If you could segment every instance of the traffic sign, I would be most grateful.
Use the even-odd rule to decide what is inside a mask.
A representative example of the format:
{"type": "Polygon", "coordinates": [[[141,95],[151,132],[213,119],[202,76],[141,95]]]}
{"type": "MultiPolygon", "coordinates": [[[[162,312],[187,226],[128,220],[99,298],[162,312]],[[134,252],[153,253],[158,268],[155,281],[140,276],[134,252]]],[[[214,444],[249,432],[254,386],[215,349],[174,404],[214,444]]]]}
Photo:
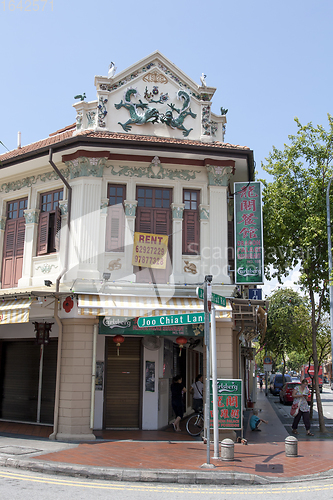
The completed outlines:
{"type": "MultiPolygon", "coordinates": [[[[213,293],[212,294],[211,301],[215,304],[225,307],[226,305],[226,298],[223,296],[213,293]]],[[[197,286],[196,293],[199,299],[203,300],[204,298],[204,289],[197,286]]]]}
{"type": "Polygon", "coordinates": [[[137,323],[139,328],[150,328],[158,326],[164,326],[192,324],[205,323],[205,313],[203,312],[201,313],[182,314],[174,315],[170,315],[147,317],[139,317],[137,323]]]}

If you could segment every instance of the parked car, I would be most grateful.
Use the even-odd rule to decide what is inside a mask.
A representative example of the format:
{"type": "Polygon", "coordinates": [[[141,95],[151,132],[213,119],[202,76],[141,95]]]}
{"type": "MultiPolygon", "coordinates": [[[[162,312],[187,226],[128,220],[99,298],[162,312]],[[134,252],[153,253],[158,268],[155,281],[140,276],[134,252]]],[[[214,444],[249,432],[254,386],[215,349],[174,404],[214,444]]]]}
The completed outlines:
{"type": "Polygon", "coordinates": [[[291,379],[292,382],[299,382],[300,384],[300,378],[296,376],[292,376],[291,379]]]}
{"type": "MultiPolygon", "coordinates": [[[[280,399],[280,403],[285,404],[292,404],[293,400],[292,396],[292,392],[295,387],[302,384],[299,382],[289,382],[285,383],[280,391],[279,397],[280,399]]],[[[311,398],[311,392],[310,390],[307,401],[310,402],[311,398]]]]}
{"type": "Polygon", "coordinates": [[[270,392],[274,395],[279,395],[281,389],[285,382],[291,382],[291,376],[286,374],[285,376],[284,374],[284,381],[283,379],[283,375],[278,373],[279,374],[275,374],[274,378],[271,381],[270,388],[270,392]]]}

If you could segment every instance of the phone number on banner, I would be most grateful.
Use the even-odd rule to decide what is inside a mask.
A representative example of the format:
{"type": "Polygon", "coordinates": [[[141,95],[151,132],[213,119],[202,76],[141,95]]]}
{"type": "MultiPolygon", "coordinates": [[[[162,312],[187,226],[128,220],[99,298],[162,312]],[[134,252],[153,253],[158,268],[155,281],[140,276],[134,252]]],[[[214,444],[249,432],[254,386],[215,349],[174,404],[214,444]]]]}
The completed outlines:
{"type": "Polygon", "coordinates": [[[145,245],[136,245],[135,250],[134,260],[134,264],[145,267],[152,267],[165,268],[166,262],[166,251],[164,247],[160,247],[145,245]]]}

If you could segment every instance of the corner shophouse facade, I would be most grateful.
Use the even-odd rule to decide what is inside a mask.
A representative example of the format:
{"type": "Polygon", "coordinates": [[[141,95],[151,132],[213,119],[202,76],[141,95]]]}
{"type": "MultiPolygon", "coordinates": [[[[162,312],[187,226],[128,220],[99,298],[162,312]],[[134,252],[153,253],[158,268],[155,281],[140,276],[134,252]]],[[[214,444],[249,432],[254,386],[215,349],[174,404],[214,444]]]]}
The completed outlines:
{"type": "MultiPolygon", "coordinates": [[[[1,155],[0,211],[1,303],[0,339],[1,355],[0,419],[46,423],[54,425],[53,439],[95,439],[94,431],[109,428],[160,429],[173,419],[170,403],[170,382],[174,374],[181,373],[188,388],[203,367],[203,325],[175,325],[146,330],[137,328],[137,317],[203,311],[203,302],[196,298],[195,290],[207,274],[213,274],[213,291],[228,298],[226,307],[217,307],[217,362],[219,379],[245,377],[246,360],[242,356],[240,335],[245,343],[258,333],[257,304],[234,298],[233,265],[233,182],[253,180],[253,155],[251,149],[224,143],[225,115],[214,115],[211,109],[215,88],[198,85],[157,51],[150,56],[111,78],[95,77],[97,101],[76,101],[76,123],[51,135],[46,139],[1,155]],[[53,322],[49,343],[44,346],[40,366],[40,346],[36,345],[33,322],[53,322]],[[151,234],[166,243],[161,258],[153,260],[139,249],[151,234]],[[176,339],[181,336],[188,340],[180,355],[176,339]],[[118,354],[113,338],[117,334],[124,336],[118,354]]],[[[191,400],[187,393],[186,407],[190,410],[191,400]]]]}

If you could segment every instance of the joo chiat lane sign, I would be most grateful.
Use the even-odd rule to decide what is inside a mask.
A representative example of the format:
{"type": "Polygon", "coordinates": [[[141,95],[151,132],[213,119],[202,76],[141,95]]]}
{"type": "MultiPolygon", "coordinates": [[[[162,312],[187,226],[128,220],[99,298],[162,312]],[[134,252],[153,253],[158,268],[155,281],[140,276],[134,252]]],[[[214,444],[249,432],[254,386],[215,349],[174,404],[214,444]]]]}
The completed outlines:
{"type": "Polygon", "coordinates": [[[204,323],[205,319],[205,314],[203,313],[182,314],[174,315],[170,315],[147,317],[139,317],[137,323],[139,328],[149,328],[158,326],[177,325],[204,323]]]}

